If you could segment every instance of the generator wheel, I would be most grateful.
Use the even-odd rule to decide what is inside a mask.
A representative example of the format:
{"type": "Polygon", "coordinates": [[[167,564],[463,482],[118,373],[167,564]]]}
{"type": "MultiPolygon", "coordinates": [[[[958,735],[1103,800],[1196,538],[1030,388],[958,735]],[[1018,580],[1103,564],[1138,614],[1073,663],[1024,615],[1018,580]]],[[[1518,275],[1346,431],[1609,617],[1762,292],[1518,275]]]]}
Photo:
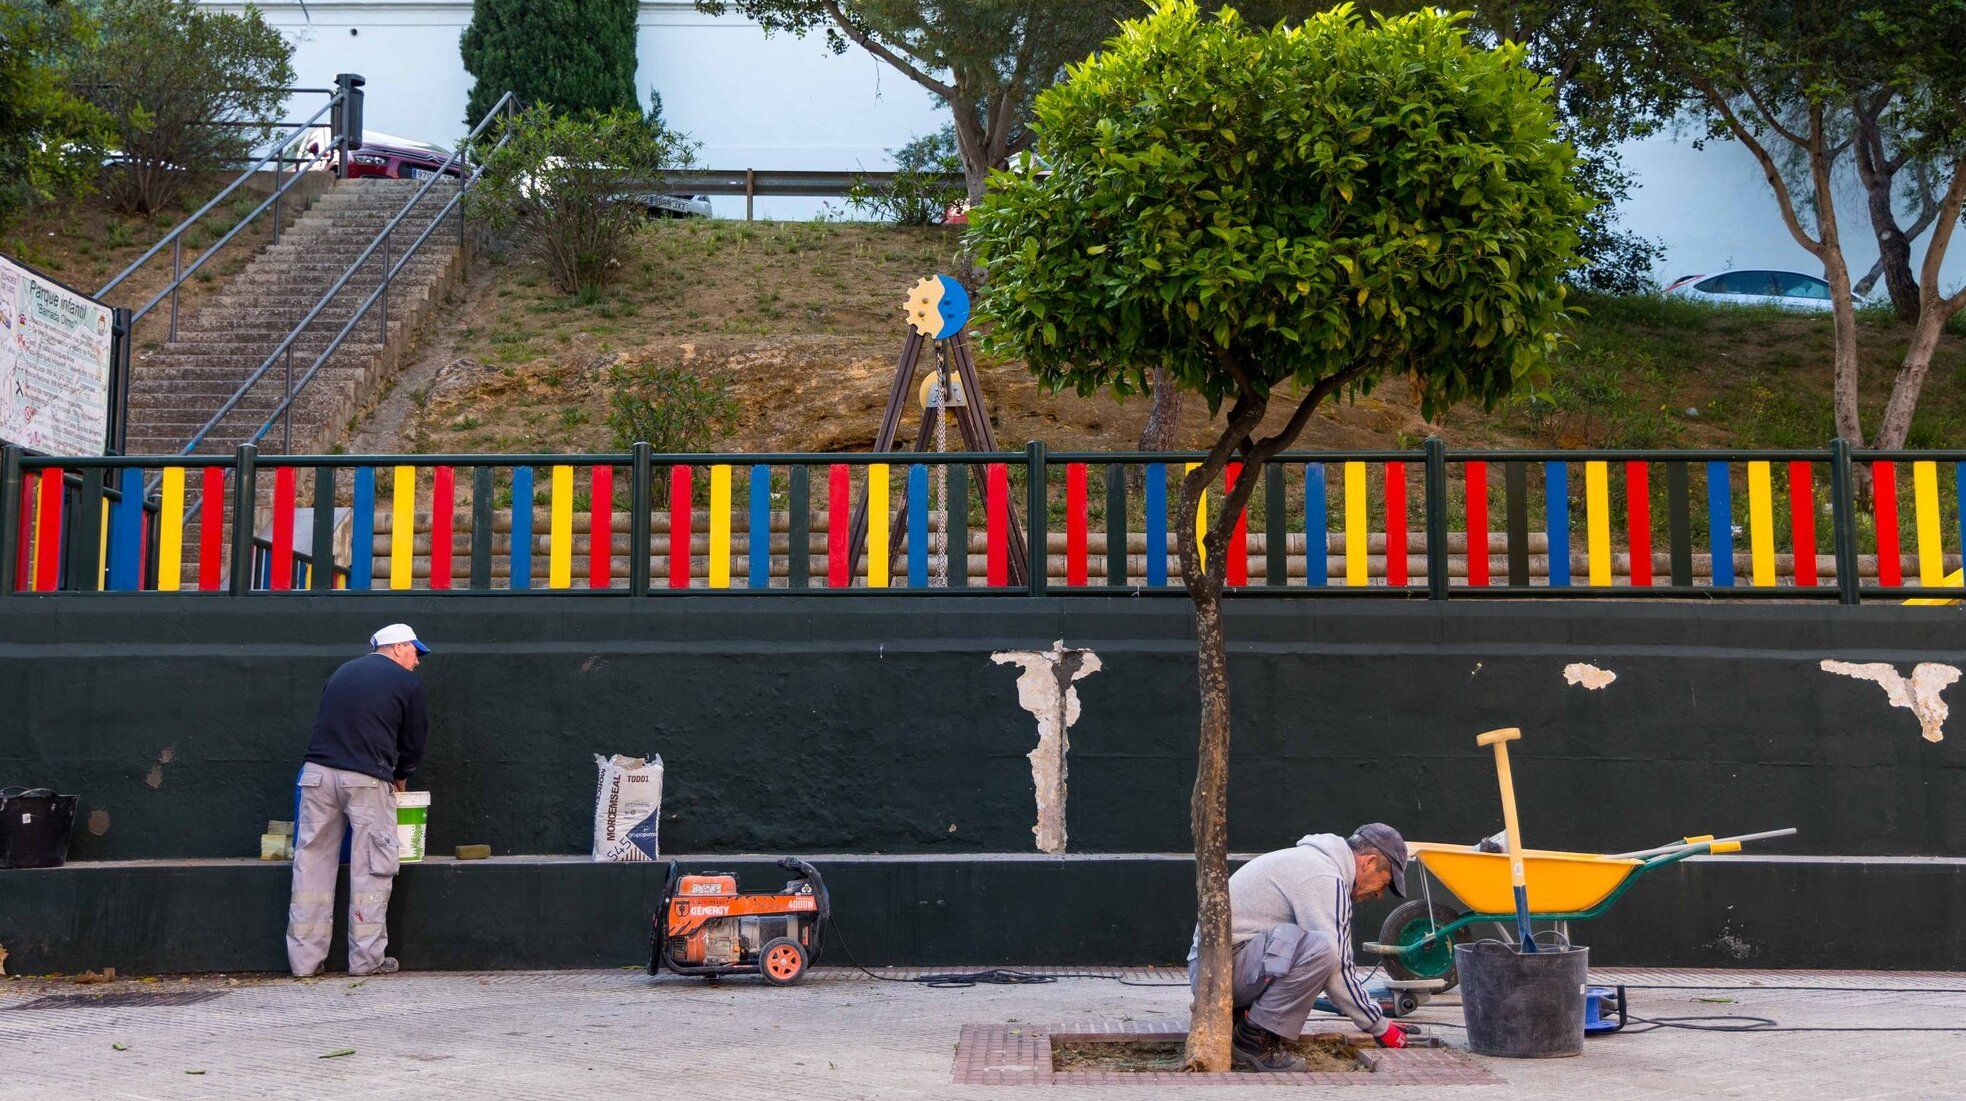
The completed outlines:
{"type": "Polygon", "coordinates": [[[792,985],[804,975],[807,965],[807,954],[804,948],[793,939],[780,937],[768,942],[763,946],[760,956],[760,972],[769,983],[780,986],[792,985]]]}
{"type": "MultiPolygon", "coordinates": [[[[1453,944],[1469,943],[1470,934],[1464,929],[1426,946],[1383,957],[1383,964],[1388,975],[1399,980],[1444,979],[1448,990],[1458,983],[1453,956],[1453,944]]],[[[1427,938],[1434,928],[1447,925],[1461,915],[1443,904],[1431,904],[1422,899],[1413,899],[1403,903],[1390,912],[1382,925],[1379,942],[1388,945],[1415,945],[1427,938]]]]}

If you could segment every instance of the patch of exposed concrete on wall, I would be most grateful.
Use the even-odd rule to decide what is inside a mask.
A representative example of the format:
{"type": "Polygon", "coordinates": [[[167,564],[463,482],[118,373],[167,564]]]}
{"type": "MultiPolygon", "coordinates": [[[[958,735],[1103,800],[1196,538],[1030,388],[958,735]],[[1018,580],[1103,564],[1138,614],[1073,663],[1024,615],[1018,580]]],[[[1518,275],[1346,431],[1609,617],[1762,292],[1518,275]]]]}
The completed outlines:
{"type": "Polygon", "coordinates": [[[99,837],[106,835],[110,827],[110,815],[106,809],[98,808],[92,810],[87,820],[87,828],[92,835],[99,837]]]}
{"type": "Polygon", "coordinates": [[[1943,726],[1950,709],[1942,697],[1943,690],[1960,679],[1961,671],[1955,666],[1936,663],[1918,663],[1908,680],[1887,662],[1857,663],[1823,659],[1819,667],[1826,672],[1874,682],[1883,688],[1890,706],[1910,710],[1918,718],[1923,739],[1936,743],[1943,739],[1943,726]]]}
{"type": "Polygon", "coordinates": [[[156,761],[143,778],[146,785],[155,790],[160,788],[164,780],[164,765],[171,763],[174,759],[174,747],[165,747],[159,753],[156,761]]]}
{"type": "Polygon", "coordinates": [[[1038,745],[1029,755],[1037,800],[1037,820],[1033,829],[1039,851],[1062,855],[1067,845],[1066,817],[1068,732],[1080,715],[1079,697],[1072,683],[1101,669],[1101,659],[1090,649],[1067,649],[1059,639],[1048,651],[1004,651],[991,654],[995,664],[1015,664],[1023,670],[1017,682],[1019,705],[1037,719],[1038,745]]]}
{"type": "Polygon", "coordinates": [[[1586,663],[1571,663],[1564,668],[1564,677],[1567,684],[1581,686],[1589,690],[1601,690],[1617,679],[1617,673],[1586,663]]]}

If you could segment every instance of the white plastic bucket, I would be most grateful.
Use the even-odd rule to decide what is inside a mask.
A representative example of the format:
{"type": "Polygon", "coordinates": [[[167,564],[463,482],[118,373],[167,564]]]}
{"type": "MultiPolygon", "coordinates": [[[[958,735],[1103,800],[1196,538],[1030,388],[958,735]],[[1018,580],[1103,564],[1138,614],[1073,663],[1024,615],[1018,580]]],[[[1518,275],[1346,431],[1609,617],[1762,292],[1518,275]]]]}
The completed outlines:
{"type": "Polygon", "coordinates": [[[394,792],[399,846],[400,862],[421,862],[425,854],[427,825],[431,796],[427,791],[394,792]]]}

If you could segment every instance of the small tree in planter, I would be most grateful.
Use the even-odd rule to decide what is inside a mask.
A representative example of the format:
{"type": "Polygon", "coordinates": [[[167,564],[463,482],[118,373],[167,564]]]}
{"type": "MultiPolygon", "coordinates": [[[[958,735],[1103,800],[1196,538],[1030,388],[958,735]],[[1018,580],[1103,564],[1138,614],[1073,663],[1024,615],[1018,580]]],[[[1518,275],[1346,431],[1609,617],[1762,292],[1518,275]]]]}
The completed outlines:
{"type": "Polygon", "coordinates": [[[1183,578],[1195,608],[1201,720],[1191,819],[1196,852],[1201,964],[1186,1055],[1193,1069],[1229,1068],[1232,952],[1227,884],[1226,796],[1230,709],[1221,603],[1229,536],[1267,462],[1296,440],[1319,403],[1400,375],[1411,379],[1429,416],[1459,400],[1494,402],[1540,369],[1565,317],[1562,275],[1576,263],[1577,226],[1588,206],[1571,183],[1572,150],[1556,140],[1548,92],[1513,45],[1489,51],[1468,42],[1457,19],[1430,12],[1370,23],[1342,7],[1293,28],[1251,28],[1232,12],[1206,18],[1190,0],[1167,0],[1036,101],[1037,150],[1050,173],[997,173],[968,238],[990,273],[982,304],[991,352],[1023,358],[1046,386],[1129,395],[1158,367],[1227,417],[1205,460],[1182,481],[1179,516],[1190,516],[1232,458],[1244,464],[1234,490],[1213,497],[1204,549],[1188,523],[1176,524],[1183,578]],[[1290,412],[1262,435],[1273,401],[1290,412]]]}

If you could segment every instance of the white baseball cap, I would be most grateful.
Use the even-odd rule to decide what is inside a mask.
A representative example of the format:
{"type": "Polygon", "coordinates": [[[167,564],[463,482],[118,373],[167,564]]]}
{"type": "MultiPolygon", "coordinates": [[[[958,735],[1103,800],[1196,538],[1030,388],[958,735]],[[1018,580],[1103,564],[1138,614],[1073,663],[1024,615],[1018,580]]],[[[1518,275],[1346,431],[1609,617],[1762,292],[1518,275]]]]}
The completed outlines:
{"type": "Polygon", "coordinates": [[[413,645],[419,654],[429,654],[429,648],[418,639],[412,628],[402,623],[394,623],[381,628],[370,637],[371,649],[379,649],[384,646],[408,642],[413,645]]]}

